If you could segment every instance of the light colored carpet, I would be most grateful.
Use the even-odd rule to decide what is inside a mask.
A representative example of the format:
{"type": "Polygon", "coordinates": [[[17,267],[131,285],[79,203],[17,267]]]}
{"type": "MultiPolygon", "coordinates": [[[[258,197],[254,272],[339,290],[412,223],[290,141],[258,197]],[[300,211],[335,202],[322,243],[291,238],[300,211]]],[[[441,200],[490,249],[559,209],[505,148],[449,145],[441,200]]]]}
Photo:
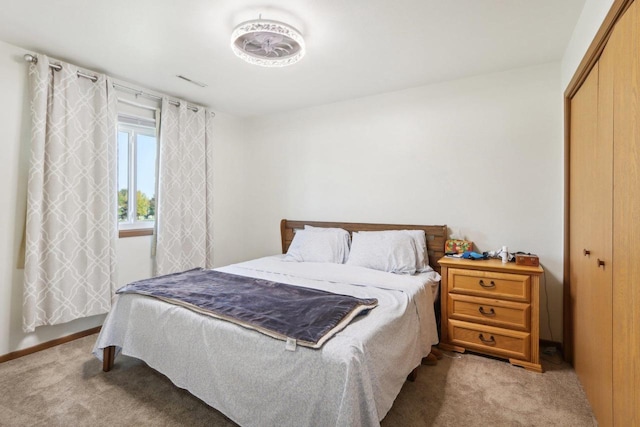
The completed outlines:
{"type": "MultiPolygon", "coordinates": [[[[167,378],[135,359],[119,356],[113,371],[106,373],[101,372],[101,363],[90,354],[97,335],[93,335],[51,349],[0,364],[0,426],[179,426],[236,426],[230,420],[188,393],[174,386],[167,378]]],[[[400,426],[597,426],[574,371],[566,364],[556,364],[546,361],[544,374],[531,373],[498,360],[464,353],[460,358],[445,357],[435,366],[420,366],[417,382],[405,384],[393,407],[382,423],[383,427],[400,426]]]]}

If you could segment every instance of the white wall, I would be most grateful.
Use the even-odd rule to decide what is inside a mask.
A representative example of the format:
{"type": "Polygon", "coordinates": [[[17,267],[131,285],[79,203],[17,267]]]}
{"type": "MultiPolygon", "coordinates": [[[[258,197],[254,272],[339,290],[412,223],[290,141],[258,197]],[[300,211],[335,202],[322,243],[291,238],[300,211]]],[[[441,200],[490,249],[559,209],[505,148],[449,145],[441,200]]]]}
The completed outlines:
{"type": "Polygon", "coordinates": [[[577,68],[613,3],[613,0],[586,0],[581,14],[572,34],[572,36],[562,59],[562,88],[565,89],[573,76],[577,68]]]}
{"type": "MultiPolygon", "coordinates": [[[[22,333],[22,291],[24,270],[18,267],[22,257],[21,245],[25,218],[27,173],[28,169],[30,120],[28,100],[27,66],[22,57],[27,51],[0,41],[0,92],[3,96],[0,105],[0,139],[2,146],[0,173],[0,198],[2,205],[0,212],[0,356],[44,342],[101,325],[105,315],[89,317],[60,325],[39,327],[33,334],[22,333]]],[[[245,148],[242,142],[242,123],[236,118],[219,113],[215,119],[215,136],[214,140],[216,155],[214,190],[216,195],[214,203],[216,252],[213,259],[217,266],[243,260],[245,240],[242,236],[244,230],[242,226],[246,177],[243,165],[245,148]]],[[[118,282],[123,285],[133,280],[150,277],[152,271],[151,238],[146,236],[120,239],[117,248],[118,270],[118,282]]]]}
{"type": "MultiPolygon", "coordinates": [[[[278,220],[289,219],[420,224],[444,224],[474,241],[481,252],[507,245],[510,249],[537,253],[546,269],[554,341],[561,340],[562,323],[563,223],[563,145],[560,64],[554,63],[471,78],[253,119],[249,124],[251,187],[248,193],[251,209],[247,209],[247,224],[252,243],[246,253],[250,258],[280,251],[278,220]]],[[[541,336],[551,340],[542,291],[541,336]]]]}

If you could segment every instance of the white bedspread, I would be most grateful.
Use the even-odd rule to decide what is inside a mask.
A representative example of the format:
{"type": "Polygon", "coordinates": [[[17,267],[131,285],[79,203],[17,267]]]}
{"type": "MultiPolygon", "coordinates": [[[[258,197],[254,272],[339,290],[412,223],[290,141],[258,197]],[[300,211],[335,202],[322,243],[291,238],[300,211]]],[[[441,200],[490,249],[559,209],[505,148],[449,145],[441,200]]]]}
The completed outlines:
{"type": "Polygon", "coordinates": [[[186,389],[242,426],[301,426],[305,425],[376,426],[390,409],[407,376],[429,352],[438,339],[433,306],[435,291],[439,276],[435,272],[404,276],[341,264],[284,262],[281,255],[254,260],[217,269],[225,272],[314,288],[365,298],[377,298],[380,305],[364,316],[360,316],[318,350],[300,347],[293,351],[285,351],[285,343],[237,325],[211,318],[153,298],[130,294],[119,295],[106,319],[93,351],[101,361],[103,347],[115,345],[122,354],[138,358],[165,375],[176,385],[186,389]]]}

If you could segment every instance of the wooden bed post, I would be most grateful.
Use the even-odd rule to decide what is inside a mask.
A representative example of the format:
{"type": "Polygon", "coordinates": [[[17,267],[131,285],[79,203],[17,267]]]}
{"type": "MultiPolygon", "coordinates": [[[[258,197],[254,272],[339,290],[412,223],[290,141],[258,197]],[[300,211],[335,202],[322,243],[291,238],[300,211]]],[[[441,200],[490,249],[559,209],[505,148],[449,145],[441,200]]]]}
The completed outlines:
{"type": "Polygon", "coordinates": [[[115,346],[108,346],[110,347],[105,347],[103,350],[103,371],[105,372],[109,372],[112,368],[114,364],[115,354],[115,346]]]}
{"type": "Polygon", "coordinates": [[[413,382],[417,379],[418,373],[418,368],[416,367],[407,377],[407,381],[413,382]]]}

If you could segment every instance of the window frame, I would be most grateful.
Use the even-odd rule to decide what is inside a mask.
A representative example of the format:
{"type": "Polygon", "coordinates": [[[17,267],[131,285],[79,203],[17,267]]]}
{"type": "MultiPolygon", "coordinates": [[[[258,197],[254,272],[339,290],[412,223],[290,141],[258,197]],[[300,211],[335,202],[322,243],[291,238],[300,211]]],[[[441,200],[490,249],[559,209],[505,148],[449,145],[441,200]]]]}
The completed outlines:
{"type": "Polygon", "coordinates": [[[122,132],[127,134],[127,146],[128,156],[127,175],[128,179],[127,216],[127,222],[121,222],[118,217],[118,226],[119,238],[149,235],[153,235],[155,230],[156,218],[152,221],[142,221],[137,219],[137,173],[137,162],[138,142],[137,137],[139,135],[156,138],[156,153],[155,182],[157,191],[157,171],[158,141],[157,128],[154,119],[136,117],[128,114],[119,114],[117,128],[118,141],[117,142],[119,151],[119,137],[122,132]]]}

